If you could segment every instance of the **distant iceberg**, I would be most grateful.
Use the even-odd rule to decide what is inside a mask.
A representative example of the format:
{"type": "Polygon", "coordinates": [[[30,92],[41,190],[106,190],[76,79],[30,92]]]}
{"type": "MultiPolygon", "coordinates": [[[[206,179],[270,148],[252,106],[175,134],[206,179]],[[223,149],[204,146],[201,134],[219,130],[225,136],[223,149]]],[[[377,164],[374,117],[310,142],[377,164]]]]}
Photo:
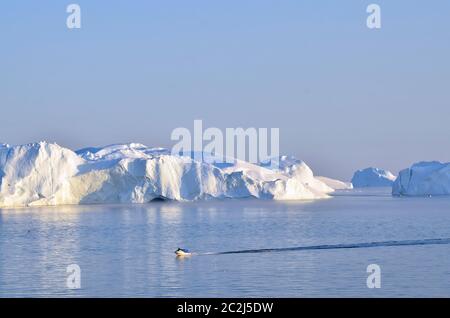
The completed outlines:
{"type": "Polygon", "coordinates": [[[356,171],[353,176],[351,182],[355,188],[374,187],[391,187],[397,177],[389,171],[377,168],[370,167],[365,169],[356,171]]]}
{"type": "Polygon", "coordinates": [[[435,162],[422,162],[414,164],[410,168],[402,170],[394,184],[392,191],[393,195],[416,196],[450,195],[450,163],[442,163],[434,161],[435,162]]]}
{"type": "Polygon", "coordinates": [[[96,148],[86,148],[75,152],[52,143],[41,142],[24,145],[12,146],[0,143],[0,207],[60,205],[66,204],[123,203],[146,203],[156,199],[186,201],[216,198],[255,198],[279,200],[294,200],[326,198],[333,189],[314,177],[310,168],[303,162],[291,157],[282,156],[278,158],[279,167],[275,169],[265,163],[258,165],[236,160],[234,164],[217,164],[197,161],[188,156],[174,156],[165,148],[150,148],[138,143],[122,144],[96,148]]]}
{"type": "Polygon", "coordinates": [[[330,187],[335,190],[349,190],[353,189],[353,184],[351,183],[338,180],[326,177],[320,176],[315,177],[330,187]]]}

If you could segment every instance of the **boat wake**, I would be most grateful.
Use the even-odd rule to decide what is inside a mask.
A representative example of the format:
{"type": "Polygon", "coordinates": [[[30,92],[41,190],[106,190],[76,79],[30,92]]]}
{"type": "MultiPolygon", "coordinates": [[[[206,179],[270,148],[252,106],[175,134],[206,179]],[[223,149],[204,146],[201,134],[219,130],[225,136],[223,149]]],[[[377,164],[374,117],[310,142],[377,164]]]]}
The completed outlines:
{"type": "Polygon", "coordinates": [[[251,249],[245,250],[239,250],[219,252],[201,253],[196,254],[198,255],[215,255],[238,254],[268,253],[277,252],[299,251],[320,250],[348,249],[367,248],[383,247],[406,246],[440,245],[450,244],[450,238],[442,238],[438,239],[409,240],[389,241],[372,242],[362,243],[345,244],[325,245],[319,245],[305,246],[282,248],[251,249]]]}

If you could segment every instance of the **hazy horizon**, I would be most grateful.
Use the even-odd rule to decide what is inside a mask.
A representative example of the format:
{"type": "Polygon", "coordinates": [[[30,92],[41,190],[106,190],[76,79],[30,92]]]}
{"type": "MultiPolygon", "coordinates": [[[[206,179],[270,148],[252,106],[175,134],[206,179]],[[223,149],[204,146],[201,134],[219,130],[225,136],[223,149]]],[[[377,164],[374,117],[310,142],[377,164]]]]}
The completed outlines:
{"type": "Polygon", "coordinates": [[[0,143],[20,144],[45,140],[73,149],[127,142],[138,142],[153,147],[171,147],[170,133],[176,127],[192,128],[194,119],[202,119],[205,127],[280,128],[280,153],[293,155],[305,161],[316,174],[350,181],[354,170],[372,166],[388,169],[395,173],[417,161],[430,160],[450,161],[449,137],[450,57],[450,2],[442,0],[429,5],[424,1],[327,1],[302,3],[292,0],[282,2],[262,0],[216,2],[204,1],[173,1],[169,3],[159,1],[111,2],[72,1],[81,5],[82,29],[69,31],[66,26],[66,2],[38,1],[5,2],[0,4],[0,35],[3,41],[0,53],[0,143]],[[366,27],[366,6],[371,3],[380,4],[382,12],[382,29],[373,31],[366,27]]]}

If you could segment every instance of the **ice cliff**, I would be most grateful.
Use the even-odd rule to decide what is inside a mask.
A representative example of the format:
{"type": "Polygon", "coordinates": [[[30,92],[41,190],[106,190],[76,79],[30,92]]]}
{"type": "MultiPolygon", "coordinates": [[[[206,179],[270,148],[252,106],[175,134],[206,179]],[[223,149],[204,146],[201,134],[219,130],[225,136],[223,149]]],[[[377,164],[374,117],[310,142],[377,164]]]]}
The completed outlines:
{"type": "Polygon", "coordinates": [[[106,203],[145,203],[157,199],[188,201],[213,198],[245,198],[249,197],[279,200],[293,200],[327,198],[327,193],[334,191],[324,183],[315,178],[310,168],[303,162],[291,157],[282,156],[273,160],[278,160],[279,167],[274,169],[264,163],[257,165],[241,161],[230,164],[217,164],[194,160],[190,157],[171,155],[168,150],[161,148],[150,148],[137,143],[115,145],[99,148],[85,148],[76,152],[53,143],[41,142],[24,145],[12,146],[0,143],[0,207],[106,203]]]}
{"type": "Polygon", "coordinates": [[[396,177],[389,171],[377,168],[371,168],[373,167],[360,170],[356,171],[353,176],[351,182],[354,188],[373,187],[391,187],[396,177]]]}
{"type": "Polygon", "coordinates": [[[450,195],[450,163],[442,163],[434,161],[435,162],[422,162],[414,164],[410,168],[402,170],[394,184],[392,191],[393,195],[416,196],[450,195]]]}

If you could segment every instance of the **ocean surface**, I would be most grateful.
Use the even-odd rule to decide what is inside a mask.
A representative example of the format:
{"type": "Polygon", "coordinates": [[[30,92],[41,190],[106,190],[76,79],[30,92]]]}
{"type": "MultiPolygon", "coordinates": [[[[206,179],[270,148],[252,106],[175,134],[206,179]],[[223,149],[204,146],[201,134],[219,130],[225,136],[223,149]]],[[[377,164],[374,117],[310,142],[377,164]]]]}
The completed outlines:
{"type": "Polygon", "coordinates": [[[90,297],[362,297],[450,297],[450,197],[418,198],[393,198],[385,188],[368,191],[340,191],[331,199],[300,202],[282,202],[251,200],[231,200],[188,203],[154,202],[143,205],[102,205],[12,209],[0,210],[0,297],[90,297]],[[367,268],[372,263],[380,267],[381,288],[368,288],[366,282],[369,275],[367,268]],[[69,289],[67,283],[68,277],[72,275],[66,268],[72,264],[79,265],[81,289],[69,289]],[[176,258],[174,252],[178,247],[190,249],[194,254],[187,258],[176,258]]]}

